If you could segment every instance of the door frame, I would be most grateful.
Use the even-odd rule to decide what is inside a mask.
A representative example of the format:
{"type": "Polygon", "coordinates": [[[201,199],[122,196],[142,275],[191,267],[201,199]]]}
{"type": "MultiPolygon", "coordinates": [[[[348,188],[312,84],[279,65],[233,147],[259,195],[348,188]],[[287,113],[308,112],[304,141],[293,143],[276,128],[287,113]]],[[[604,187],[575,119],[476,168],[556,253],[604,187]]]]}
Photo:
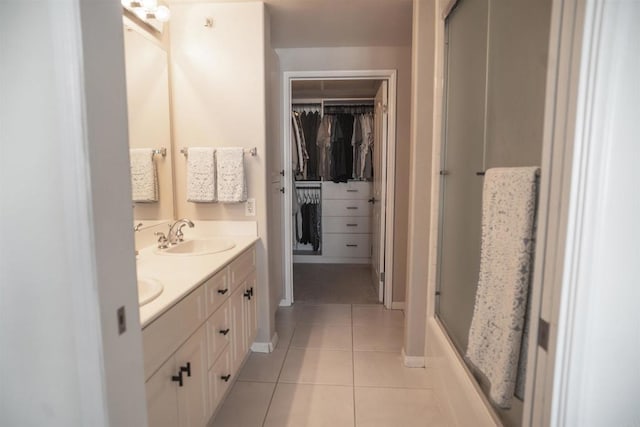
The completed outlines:
{"type": "Polygon", "coordinates": [[[378,70],[320,71],[287,71],[283,73],[282,94],[283,92],[282,116],[283,138],[282,142],[284,175],[284,204],[283,208],[284,218],[284,277],[285,281],[284,298],[280,301],[280,306],[290,306],[294,303],[293,286],[293,269],[292,220],[291,210],[293,199],[293,174],[290,166],[292,161],[291,154],[291,140],[290,111],[292,99],[291,85],[293,80],[386,80],[388,84],[388,137],[384,148],[383,161],[386,171],[386,175],[383,186],[384,190],[384,205],[386,213],[385,223],[380,226],[384,227],[385,243],[385,256],[384,271],[385,275],[384,290],[384,306],[391,310],[393,290],[393,279],[395,196],[396,119],[397,83],[397,70],[391,69],[378,70]]]}

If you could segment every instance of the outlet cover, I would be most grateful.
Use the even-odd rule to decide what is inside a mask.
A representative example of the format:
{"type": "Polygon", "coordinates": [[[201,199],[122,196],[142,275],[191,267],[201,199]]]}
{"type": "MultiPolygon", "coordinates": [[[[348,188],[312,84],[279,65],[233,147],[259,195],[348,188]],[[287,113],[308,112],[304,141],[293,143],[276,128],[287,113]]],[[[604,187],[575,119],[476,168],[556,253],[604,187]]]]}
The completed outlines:
{"type": "Polygon", "coordinates": [[[256,210],[255,199],[253,198],[249,198],[245,203],[245,216],[249,216],[254,217],[256,214],[256,210]]]}

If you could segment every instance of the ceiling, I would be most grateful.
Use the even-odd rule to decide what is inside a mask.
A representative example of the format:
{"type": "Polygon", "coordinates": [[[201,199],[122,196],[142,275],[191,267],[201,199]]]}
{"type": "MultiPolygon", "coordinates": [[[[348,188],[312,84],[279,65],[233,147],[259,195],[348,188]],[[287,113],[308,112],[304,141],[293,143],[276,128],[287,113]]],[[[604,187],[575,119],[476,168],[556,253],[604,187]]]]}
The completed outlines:
{"type": "MultiPolygon", "coordinates": [[[[264,0],[271,17],[271,41],[274,48],[340,47],[353,46],[411,46],[412,0],[264,0]]],[[[194,0],[172,0],[171,3],[186,3],[194,0]]],[[[251,0],[223,0],[227,2],[243,2],[251,0]]]]}

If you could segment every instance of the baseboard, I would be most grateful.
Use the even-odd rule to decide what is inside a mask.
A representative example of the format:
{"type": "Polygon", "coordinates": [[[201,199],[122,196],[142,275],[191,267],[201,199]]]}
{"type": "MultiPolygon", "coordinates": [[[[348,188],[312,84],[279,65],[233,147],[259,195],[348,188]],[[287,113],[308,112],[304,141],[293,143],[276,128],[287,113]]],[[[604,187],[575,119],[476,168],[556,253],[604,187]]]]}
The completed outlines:
{"type": "Polygon", "coordinates": [[[423,356],[407,356],[405,352],[404,347],[401,352],[403,360],[404,366],[410,368],[423,368],[426,366],[425,363],[425,357],[423,356]]]}
{"type": "Polygon", "coordinates": [[[405,310],[405,302],[392,302],[391,307],[392,310],[405,310]]]}
{"type": "Polygon", "coordinates": [[[274,332],[270,342],[254,342],[251,346],[251,351],[258,353],[271,353],[276,347],[278,343],[279,339],[277,332],[274,332]]]}
{"type": "Polygon", "coordinates": [[[282,299],[279,304],[280,307],[290,307],[292,304],[292,302],[288,299],[282,299]]]}
{"type": "Polygon", "coordinates": [[[493,427],[502,425],[497,415],[475,381],[441,325],[436,319],[432,318],[427,321],[427,338],[429,345],[429,361],[438,367],[435,371],[439,373],[440,387],[446,399],[447,410],[454,419],[456,425],[461,426],[473,425],[479,427],[493,427]]]}

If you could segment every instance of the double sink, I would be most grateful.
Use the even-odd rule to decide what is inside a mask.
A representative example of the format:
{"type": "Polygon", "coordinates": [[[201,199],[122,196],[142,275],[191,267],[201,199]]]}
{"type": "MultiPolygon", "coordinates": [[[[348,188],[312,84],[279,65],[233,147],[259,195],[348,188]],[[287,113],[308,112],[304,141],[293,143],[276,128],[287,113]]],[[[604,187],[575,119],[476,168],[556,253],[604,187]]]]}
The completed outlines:
{"type": "MultiPolygon", "coordinates": [[[[156,255],[177,257],[184,257],[208,255],[223,252],[232,249],[236,246],[235,242],[227,238],[208,238],[204,239],[188,239],[164,249],[157,248],[154,252],[156,255]]],[[[138,276],[137,283],[139,301],[139,305],[142,306],[152,301],[160,295],[164,289],[163,283],[156,278],[147,276],[138,276]]]]}

